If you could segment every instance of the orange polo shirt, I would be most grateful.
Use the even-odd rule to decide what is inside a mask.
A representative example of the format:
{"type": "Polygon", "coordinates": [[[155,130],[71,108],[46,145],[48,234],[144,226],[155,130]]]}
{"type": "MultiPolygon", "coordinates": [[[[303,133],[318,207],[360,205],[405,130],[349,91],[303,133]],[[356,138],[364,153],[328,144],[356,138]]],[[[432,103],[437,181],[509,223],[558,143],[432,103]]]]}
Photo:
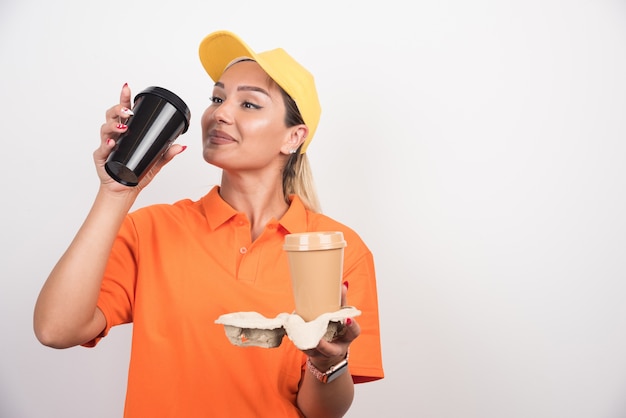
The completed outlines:
{"type": "MultiPolygon", "coordinates": [[[[349,281],[348,304],[363,311],[356,319],[361,327],[361,335],[351,344],[349,369],[356,383],[383,378],[375,274],[372,254],[354,231],[324,215],[307,211],[299,198],[294,196],[289,209],[280,220],[271,220],[261,235],[252,243],[250,233],[250,224],[245,214],[237,212],[218,196],[219,186],[215,187],[199,201],[183,200],[171,205],[155,205],[140,209],[128,215],[115,242],[105,274],[98,303],[107,320],[106,335],[112,326],[133,322],[132,346],[124,417],[301,417],[296,405],[296,397],[306,356],[286,337],[278,348],[238,347],[229,343],[222,325],[213,323],[220,315],[233,312],[255,311],[269,318],[294,309],[287,258],[282,246],[286,233],[335,230],[342,231],[347,242],[344,255],[344,280],[349,281]]],[[[84,346],[97,345],[97,338],[84,346]]]]}

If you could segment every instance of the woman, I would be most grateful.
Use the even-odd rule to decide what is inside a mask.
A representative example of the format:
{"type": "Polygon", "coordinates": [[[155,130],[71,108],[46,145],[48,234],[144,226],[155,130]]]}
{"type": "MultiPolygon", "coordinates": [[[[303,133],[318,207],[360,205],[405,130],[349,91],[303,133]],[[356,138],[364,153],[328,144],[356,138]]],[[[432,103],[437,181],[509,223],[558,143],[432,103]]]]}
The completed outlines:
{"type": "Polygon", "coordinates": [[[76,236],[47,279],[35,306],[34,325],[37,338],[48,347],[94,346],[115,324],[134,323],[125,410],[126,417],[249,417],[338,417],[344,415],[353,401],[353,384],[383,378],[374,265],[370,251],[353,230],[320,213],[305,152],[319,121],[320,109],[313,77],[281,48],[257,54],[231,32],[219,31],[208,35],[199,46],[202,64],[215,83],[212,99],[201,120],[204,160],[222,169],[222,181],[198,201],[184,200],[173,204],[154,205],[129,213],[136,198],[163,166],[186,148],[175,143],[137,187],[127,187],[112,180],[103,167],[118,138],[128,127],[119,121],[129,116],[131,92],[127,84],[122,88],[120,102],[108,110],[101,131],[101,145],[93,154],[100,185],[94,204],[76,236]],[[287,260],[282,247],[286,233],[329,230],[342,231],[348,244],[344,257],[344,292],[341,303],[346,304],[349,285],[350,303],[363,313],[358,317],[345,320],[346,333],[331,342],[322,339],[314,350],[301,351],[286,341],[276,348],[240,347],[230,344],[221,325],[214,323],[221,314],[252,310],[269,318],[294,309],[287,260]],[[349,373],[336,372],[325,384],[329,369],[349,358],[349,373]]]}

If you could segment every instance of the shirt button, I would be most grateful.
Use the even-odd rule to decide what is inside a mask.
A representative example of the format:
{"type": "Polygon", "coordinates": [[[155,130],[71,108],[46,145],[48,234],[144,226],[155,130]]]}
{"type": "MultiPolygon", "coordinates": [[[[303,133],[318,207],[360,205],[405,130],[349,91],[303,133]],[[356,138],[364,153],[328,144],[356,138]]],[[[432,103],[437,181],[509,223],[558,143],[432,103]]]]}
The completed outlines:
{"type": "Polygon", "coordinates": [[[245,254],[247,252],[247,248],[245,247],[241,247],[239,250],[239,251],[241,254],[245,254]]]}

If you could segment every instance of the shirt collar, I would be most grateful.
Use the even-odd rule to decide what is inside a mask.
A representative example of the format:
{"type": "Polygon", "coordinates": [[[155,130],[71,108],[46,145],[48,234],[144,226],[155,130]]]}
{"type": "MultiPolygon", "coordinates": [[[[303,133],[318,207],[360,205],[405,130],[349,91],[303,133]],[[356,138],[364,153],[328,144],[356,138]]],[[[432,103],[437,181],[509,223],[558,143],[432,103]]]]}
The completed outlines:
{"type": "MultiPolygon", "coordinates": [[[[219,193],[219,186],[215,185],[202,199],[202,203],[207,221],[213,231],[239,213],[222,199],[219,193]]],[[[279,221],[279,224],[289,233],[303,232],[307,230],[307,220],[308,216],[306,208],[300,198],[296,195],[290,195],[290,206],[287,211],[279,221]]]]}
{"type": "Polygon", "coordinates": [[[219,194],[219,186],[214,186],[202,199],[202,206],[204,209],[204,214],[211,229],[214,230],[216,229],[237,214],[237,211],[224,201],[219,194]]]}
{"type": "Polygon", "coordinates": [[[300,198],[296,195],[290,195],[289,197],[291,202],[288,210],[279,221],[280,225],[289,233],[305,232],[307,229],[307,220],[308,216],[306,208],[300,198]]]}

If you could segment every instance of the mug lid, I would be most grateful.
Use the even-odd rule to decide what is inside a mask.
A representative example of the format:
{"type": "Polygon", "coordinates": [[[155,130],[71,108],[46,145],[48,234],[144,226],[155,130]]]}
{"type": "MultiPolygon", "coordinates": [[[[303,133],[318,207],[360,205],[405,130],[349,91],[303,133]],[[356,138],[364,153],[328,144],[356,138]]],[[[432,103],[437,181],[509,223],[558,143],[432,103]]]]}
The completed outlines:
{"type": "Polygon", "coordinates": [[[181,133],[182,135],[187,131],[190,124],[190,116],[191,118],[190,110],[186,103],[177,95],[171,91],[162,87],[156,86],[151,86],[146,88],[135,96],[135,100],[142,96],[149,95],[154,95],[169,102],[173,106],[180,112],[184,115],[184,127],[181,133]]]}
{"type": "Polygon", "coordinates": [[[348,245],[347,244],[341,231],[316,231],[310,232],[286,234],[283,248],[286,251],[301,251],[322,250],[342,248],[348,245]]]}

